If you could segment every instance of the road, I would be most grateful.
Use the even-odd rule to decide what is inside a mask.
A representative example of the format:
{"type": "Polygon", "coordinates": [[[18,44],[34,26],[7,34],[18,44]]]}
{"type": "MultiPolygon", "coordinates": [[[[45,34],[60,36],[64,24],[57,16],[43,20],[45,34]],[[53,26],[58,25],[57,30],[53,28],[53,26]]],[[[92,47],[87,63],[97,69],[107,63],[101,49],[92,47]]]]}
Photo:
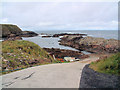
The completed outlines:
{"type": "Polygon", "coordinates": [[[2,76],[2,87],[5,88],[79,88],[81,75],[83,67],[87,64],[90,60],[96,60],[99,58],[97,57],[91,57],[89,58],[88,58],[83,61],[74,62],[70,63],[54,64],[43,65],[29,68],[22,70],[10,73],[2,76]],[[86,62],[87,60],[88,62],[86,62]]]}

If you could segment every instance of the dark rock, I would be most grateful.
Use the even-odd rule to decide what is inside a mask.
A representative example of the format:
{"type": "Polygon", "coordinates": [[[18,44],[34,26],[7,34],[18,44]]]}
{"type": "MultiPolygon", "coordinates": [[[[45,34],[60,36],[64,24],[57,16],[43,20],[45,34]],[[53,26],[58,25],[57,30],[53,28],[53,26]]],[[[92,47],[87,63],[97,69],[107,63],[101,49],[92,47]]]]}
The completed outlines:
{"type": "Polygon", "coordinates": [[[81,59],[89,57],[90,56],[86,55],[79,51],[68,50],[56,48],[42,48],[45,50],[51,55],[53,56],[53,55],[57,58],[71,57],[73,57],[81,59]]]}
{"type": "Polygon", "coordinates": [[[113,75],[109,74],[100,73],[93,70],[89,68],[89,65],[86,65],[83,69],[81,78],[80,83],[80,88],[119,88],[120,90],[120,76],[113,75]]]}
{"type": "Polygon", "coordinates": [[[73,35],[78,36],[86,36],[88,34],[70,34],[66,33],[62,33],[60,34],[54,34],[53,37],[57,37],[61,36],[70,35],[75,36],[73,35]]]}
{"type": "Polygon", "coordinates": [[[21,35],[21,37],[33,37],[38,35],[38,34],[32,31],[23,31],[21,35]]]}
{"type": "Polygon", "coordinates": [[[42,36],[42,38],[48,38],[53,36],[42,36]]]}

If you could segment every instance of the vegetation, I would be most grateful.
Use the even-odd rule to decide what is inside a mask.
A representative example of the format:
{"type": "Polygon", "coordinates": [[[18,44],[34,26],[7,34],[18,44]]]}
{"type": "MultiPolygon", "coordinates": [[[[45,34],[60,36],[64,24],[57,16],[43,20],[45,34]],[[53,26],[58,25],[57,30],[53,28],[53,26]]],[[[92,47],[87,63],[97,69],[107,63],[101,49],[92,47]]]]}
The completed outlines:
{"type": "Polygon", "coordinates": [[[8,71],[12,70],[11,71],[17,70],[21,68],[23,69],[24,68],[30,67],[32,66],[44,64],[53,63],[55,62],[53,58],[44,50],[34,43],[32,42],[21,40],[23,41],[6,41],[2,42],[2,63],[3,73],[6,73],[7,69],[8,71]]]}
{"type": "Polygon", "coordinates": [[[17,25],[12,25],[12,24],[0,24],[0,26],[2,29],[0,29],[0,32],[2,32],[2,37],[7,37],[8,35],[10,35],[10,34],[16,34],[16,35],[22,34],[22,30],[17,25]],[[2,30],[2,31],[1,31],[2,30]]]}
{"type": "Polygon", "coordinates": [[[89,67],[96,71],[103,73],[113,74],[120,75],[120,52],[118,53],[117,53],[113,55],[112,56],[105,59],[96,61],[97,62],[92,62],[89,67]]]}

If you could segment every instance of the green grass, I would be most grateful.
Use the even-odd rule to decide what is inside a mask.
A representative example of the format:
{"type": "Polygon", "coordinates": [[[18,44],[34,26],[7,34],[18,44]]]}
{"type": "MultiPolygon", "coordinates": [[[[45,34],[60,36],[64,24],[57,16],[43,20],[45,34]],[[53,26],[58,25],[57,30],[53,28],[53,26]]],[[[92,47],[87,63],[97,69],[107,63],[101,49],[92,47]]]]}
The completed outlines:
{"type": "Polygon", "coordinates": [[[113,55],[112,56],[105,59],[94,62],[91,63],[89,67],[96,71],[100,72],[101,73],[113,74],[120,75],[120,52],[118,53],[117,53],[113,55]]]}
{"type": "MultiPolygon", "coordinates": [[[[53,63],[57,62],[55,61],[54,60],[46,51],[41,48],[36,44],[32,42],[21,40],[23,41],[6,41],[2,42],[2,57],[3,57],[2,61],[2,65],[3,67],[7,67],[8,70],[13,70],[23,68],[32,67],[30,66],[40,65],[52,63],[53,63]],[[35,61],[37,62],[32,64],[29,62],[35,62],[35,61]]],[[[3,70],[4,72],[4,69],[3,70]]]]}

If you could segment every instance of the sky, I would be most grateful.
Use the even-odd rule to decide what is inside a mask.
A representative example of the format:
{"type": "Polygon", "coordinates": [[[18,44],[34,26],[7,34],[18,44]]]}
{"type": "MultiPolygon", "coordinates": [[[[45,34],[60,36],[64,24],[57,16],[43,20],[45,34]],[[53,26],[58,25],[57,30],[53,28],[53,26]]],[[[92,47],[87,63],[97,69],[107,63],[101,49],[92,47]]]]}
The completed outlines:
{"type": "Polygon", "coordinates": [[[17,25],[24,30],[65,30],[118,30],[118,2],[3,2],[2,5],[2,16],[0,19],[0,23],[9,24],[15,24],[17,25]]]}

